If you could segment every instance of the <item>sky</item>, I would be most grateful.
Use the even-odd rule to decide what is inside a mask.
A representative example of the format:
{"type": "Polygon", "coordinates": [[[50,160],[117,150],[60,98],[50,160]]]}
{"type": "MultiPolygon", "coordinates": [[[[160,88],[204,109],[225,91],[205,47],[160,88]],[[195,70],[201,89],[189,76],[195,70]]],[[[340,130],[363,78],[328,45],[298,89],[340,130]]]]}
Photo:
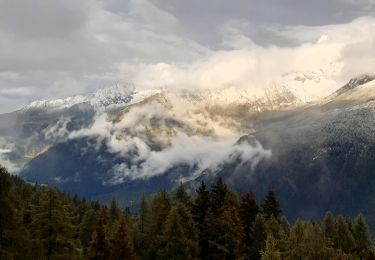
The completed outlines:
{"type": "Polygon", "coordinates": [[[0,0],[0,113],[14,111],[34,100],[63,98],[68,96],[93,92],[99,88],[119,83],[132,84],[139,88],[169,87],[174,88],[191,88],[195,87],[212,88],[231,85],[247,89],[251,84],[261,88],[272,78],[291,71],[320,72],[340,83],[356,75],[375,72],[375,0],[266,0],[262,1],[248,0],[188,0],[31,0],[0,0]]]}

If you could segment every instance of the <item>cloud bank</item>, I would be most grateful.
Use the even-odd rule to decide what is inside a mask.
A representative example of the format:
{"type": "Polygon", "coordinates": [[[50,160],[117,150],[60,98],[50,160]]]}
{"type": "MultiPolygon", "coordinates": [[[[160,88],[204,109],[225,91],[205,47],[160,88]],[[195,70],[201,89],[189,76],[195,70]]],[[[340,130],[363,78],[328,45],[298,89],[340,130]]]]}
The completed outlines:
{"type": "Polygon", "coordinates": [[[241,0],[229,1],[190,1],[138,0],[126,1],[110,0],[106,1],[72,0],[63,1],[51,0],[46,4],[43,0],[27,1],[2,0],[0,6],[0,112],[12,111],[36,99],[61,98],[72,95],[92,92],[99,88],[120,81],[131,82],[140,88],[166,87],[177,88],[212,88],[232,85],[256,92],[275,81],[283,81],[279,79],[282,74],[293,72],[322,74],[325,89],[341,83],[356,75],[373,71],[375,62],[373,57],[375,32],[374,5],[372,1],[365,0],[357,1],[346,0],[322,1],[308,1],[292,0],[281,3],[277,1],[247,1],[241,0]]]}
{"type": "Polygon", "coordinates": [[[89,128],[72,132],[68,137],[72,139],[84,137],[91,137],[98,138],[98,150],[103,140],[108,150],[116,156],[122,157],[126,162],[114,165],[111,171],[107,173],[111,178],[104,184],[114,184],[136,179],[146,179],[164,174],[175,167],[188,166],[190,169],[188,173],[180,176],[176,173],[174,177],[179,180],[184,180],[197,177],[205,170],[217,171],[224,164],[237,160],[244,163],[250,163],[251,167],[255,167],[258,162],[271,156],[271,151],[265,150],[259,142],[250,143],[246,142],[237,143],[240,134],[233,128],[223,132],[220,122],[216,121],[204,128],[198,124],[198,117],[183,118],[175,112],[156,102],[152,102],[143,106],[135,107],[129,110],[120,121],[110,121],[106,114],[99,115],[93,125],[89,128]]]}

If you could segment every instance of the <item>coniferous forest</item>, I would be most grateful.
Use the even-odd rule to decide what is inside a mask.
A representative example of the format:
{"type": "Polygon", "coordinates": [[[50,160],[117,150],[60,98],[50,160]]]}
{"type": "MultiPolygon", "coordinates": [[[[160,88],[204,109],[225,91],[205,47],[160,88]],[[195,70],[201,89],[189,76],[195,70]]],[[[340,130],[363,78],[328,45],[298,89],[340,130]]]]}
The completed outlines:
{"type": "Polygon", "coordinates": [[[292,225],[283,215],[275,193],[270,191],[263,201],[259,202],[250,191],[239,198],[219,177],[213,187],[206,187],[203,181],[192,197],[181,184],[172,194],[162,190],[150,198],[142,197],[137,214],[121,208],[114,198],[108,206],[63,193],[55,189],[41,185],[27,184],[18,177],[9,175],[5,168],[0,168],[0,259],[162,259],[294,259],[374,259],[374,249],[369,228],[364,217],[360,214],[354,219],[327,213],[320,223],[304,220],[298,220],[292,225]]]}

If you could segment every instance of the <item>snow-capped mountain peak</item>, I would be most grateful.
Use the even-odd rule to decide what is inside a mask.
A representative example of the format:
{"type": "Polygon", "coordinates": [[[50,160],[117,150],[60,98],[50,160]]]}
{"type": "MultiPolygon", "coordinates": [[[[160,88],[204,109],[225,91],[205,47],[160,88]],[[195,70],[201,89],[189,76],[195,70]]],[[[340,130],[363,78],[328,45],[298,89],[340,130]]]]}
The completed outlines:
{"type": "Polygon", "coordinates": [[[121,85],[116,85],[100,89],[96,92],[85,95],[78,95],[70,97],[59,99],[34,101],[27,106],[22,110],[39,109],[49,109],[56,110],[68,108],[72,107],[75,105],[84,103],[89,104],[97,110],[105,110],[109,109],[123,106],[128,105],[139,102],[148,97],[156,94],[161,91],[157,89],[153,90],[137,90],[131,85],[121,85]]]}

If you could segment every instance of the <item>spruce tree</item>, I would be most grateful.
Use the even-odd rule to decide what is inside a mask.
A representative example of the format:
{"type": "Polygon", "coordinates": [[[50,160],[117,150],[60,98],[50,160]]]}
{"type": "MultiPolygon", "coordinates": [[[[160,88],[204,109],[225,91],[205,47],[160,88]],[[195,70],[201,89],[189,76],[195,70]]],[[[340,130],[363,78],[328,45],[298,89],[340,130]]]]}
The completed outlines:
{"type": "Polygon", "coordinates": [[[196,197],[192,209],[193,218],[195,222],[198,232],[198,236],[200,251],[200,256],[203,260],[208,256],[208,230],[206,224],[206,217],[209,209],[210,203],[210,194],[206,187],[205,183],[202,181],[199,187],[196,191],[196,197]]]}
{"type": "Polygon", "coordinates": [[[277,201],[275,193],[273,191],[269,191],[263,204],[262,203],[262,208],[264,215],[267,221],[271,216],[272,216],[278,219],[281,213],[282,212],[278,201],[277,201]]]}
{"type": "Polygon", "coordinates": [[[163,233],[162,240],[162,247],[158,251],[158,259],[179,259],[184,260],[197,259],[199,252],[197,233],[195,229],[193,220],[191,215],[187,208],[183,204],[179,203],[172,208],[170,212],[166,221],[163,233]]]}
{"type": "Polygon", "coordinates": [[[372,245],[371,238],[370,230],[365,218],[362,214],[360,214],[355,218],[354,227],[354,232],[353,230],[356,246],[356,254],[362,258],[366,258],[370,252],[371,246],[372,245]]]}
{"type": "Polygon", "coordinates": [[[110,205],[108,212],[109,217],[108,220],[109,229],[111,229],[113,225],[120,216],[121,212],[120,207],[119,209],[117,201],[115,197],[112,197],[110,205]]]}
{"type": "Polygon", "coordinates": [[[337,235],[337,228],[336,221],[334,216],[331,212],[327,212],[324,217],[322,223],[322,227],[326,237],[330,239],[333,242],[335,239],[337,235]]]}
{"type": "Polygon", "coordinates": [[[86,257],[87,253],[87,250],[90,244],[91,239],[96,227],[97,222],[96,224],[97,219],[96,216],[96,212],[92,209],[88,209],[85,213],[83,217],[82,221],[80,225],[79,238],[84,249],[84,254],[86,257]]]}
{"type": "Polygon", "coordinates": [[[181,182],[177,189],[174,197],[175,201],[176,201],[185,205],[185,206],[190,208],[192,205],[192,201],[191,196],[187,193],[185,188],[183,184],[181,182]]]}
{"type": "Polygon", "coordinates": [[[210,212],[208,216],[210,217],[206,218],[208,230],[209,244],[209,259],[213,258],[216,259],[233,259],[240,258],[241,255],[242,243],[243,238],[242,237],[243,232],[239,216],[239,213],[237,199],[235,195],[232,192],[228,191],[225,198],[219,211],[214,212],[210,212]]]}
{"type": "Polygon", "coordinates": [[[336,228],[337,234],[334,240],[334,244],[335,248],[340,249],[344,252],[346,253],[350,253],[355,247],[355,243],[353,235],[349,228],[347,221],[345,220],[343,216],[339,215],[336,220],[336,228]]]}
{"type": "Polygon", "coordinates": [[[222,178],[223,177],[219,177],[216,182],[212,187],[211,192],[211,208],[214,213],[219,213],[220,210],[224,202],[226,196],[228,192],[229,191],[227,186],[224,182],[222,178]]]}
{"type": "Polygon", "coordinates": [[[257,214],[253,226],[253,242],[251,246],[249,256],[248,254],[248,259],[260,259],[261,257],[261,251],[264,250],[265,245],[265,241],[267,237],[265,224],[266,220],[262,214],[257,214]]]}
{"type": "Polygon", "coordinates": [[[271,235],[273,234],[269,234],[267,237],[265,248],[265,249],[261,251],[261,259],[264,260],[280,260],[282,259],[281,254],[277,247],[277,240],[271,235]]]}
{"type": "Polygon", "coordinates": [[[11,258],[11,246],[12,234],[12,230],[15,226],[14,215],[14,207],[11,202],[10,195],[9,190],[10,192],[11,185],[9,175],[5,168],[0,166],[0,258],[11,258]]]}
{"type": "Polygon", "coordinates": [[[109,243],[106,232],[105,228],[107,220],[107,215],[106,210],[102,209],[98,216],[97,221],[96,230],[93,234],[93,236],[89,252],[89,259],[92,260],[105,260],[109,258],[110,254],[109,243]]]}
{"type": "Polygon", "coordinates": [[[250,192],[244,194],[241,200],[239,211],[240,215],[241,223],[243,227],[244,234],[243,235],[245,245],[248,247],[252,244],[253,240],[252,228],[257,214],[260,212],[259,207],[256,202],[254,194],[250,192]]]}
{"type": "Polygon", "coordinates": [[[148,238],[147,245],[148,246],[147,251],[146,259],[155,259],[155,258],[160,247],[162,232],[163,234],[163,226],[166,220],[170,210],[171,206],[171,202],[168,193],[164,190],[159,191],[154,197],[152,201],[151,208],[151,212],[150,219],[146,234],[148,238]]]}
{"type": "Polygon", "coordinates": [[[62,201],[58,197],[55,191],[48,189],[42,196],[40,205],[34,205],[33,212],[33,219],[30,227],[35,241],[38,242],[40,250],[40,257],[49,259],[56,258],[67,258],[74,259],[79,258],[80,254],[81,254],[80,249],[75,239],[77,228],[74,224],[74,218],[71,206],[67,204],[62,204],[62,201]]]}
{"type": "Polygon", "coordinates": [[[124,217],[121,217],[115,235],[111,241],[111,255],[110,259],[113,260],[132,260],[136,259],[132,242],[129,234],[127,225],[124,217]]]}
{"type": "Polygon", "coordinates": [[[137,252],[140,256],[143,256],[146,250],[146,245],[149,240],[146,233],[149,226],[150,210],[146,198],[144,194],[142,194],[140,204],[139,215],[137,225],[135,231],[135,248],[137,252]]]}
{"type": "Polygon", "coordinates": [[[289,236],[286,242],[285,251],[282,259],[288,259],[292,260],[297,259],[334,259],[335,252],[331,245],[330,241],[325,237],[324,232],[319,225],[314,225],[310,222],[304,222],[298,219],[295,224],[292,228],[289,236]]]}

